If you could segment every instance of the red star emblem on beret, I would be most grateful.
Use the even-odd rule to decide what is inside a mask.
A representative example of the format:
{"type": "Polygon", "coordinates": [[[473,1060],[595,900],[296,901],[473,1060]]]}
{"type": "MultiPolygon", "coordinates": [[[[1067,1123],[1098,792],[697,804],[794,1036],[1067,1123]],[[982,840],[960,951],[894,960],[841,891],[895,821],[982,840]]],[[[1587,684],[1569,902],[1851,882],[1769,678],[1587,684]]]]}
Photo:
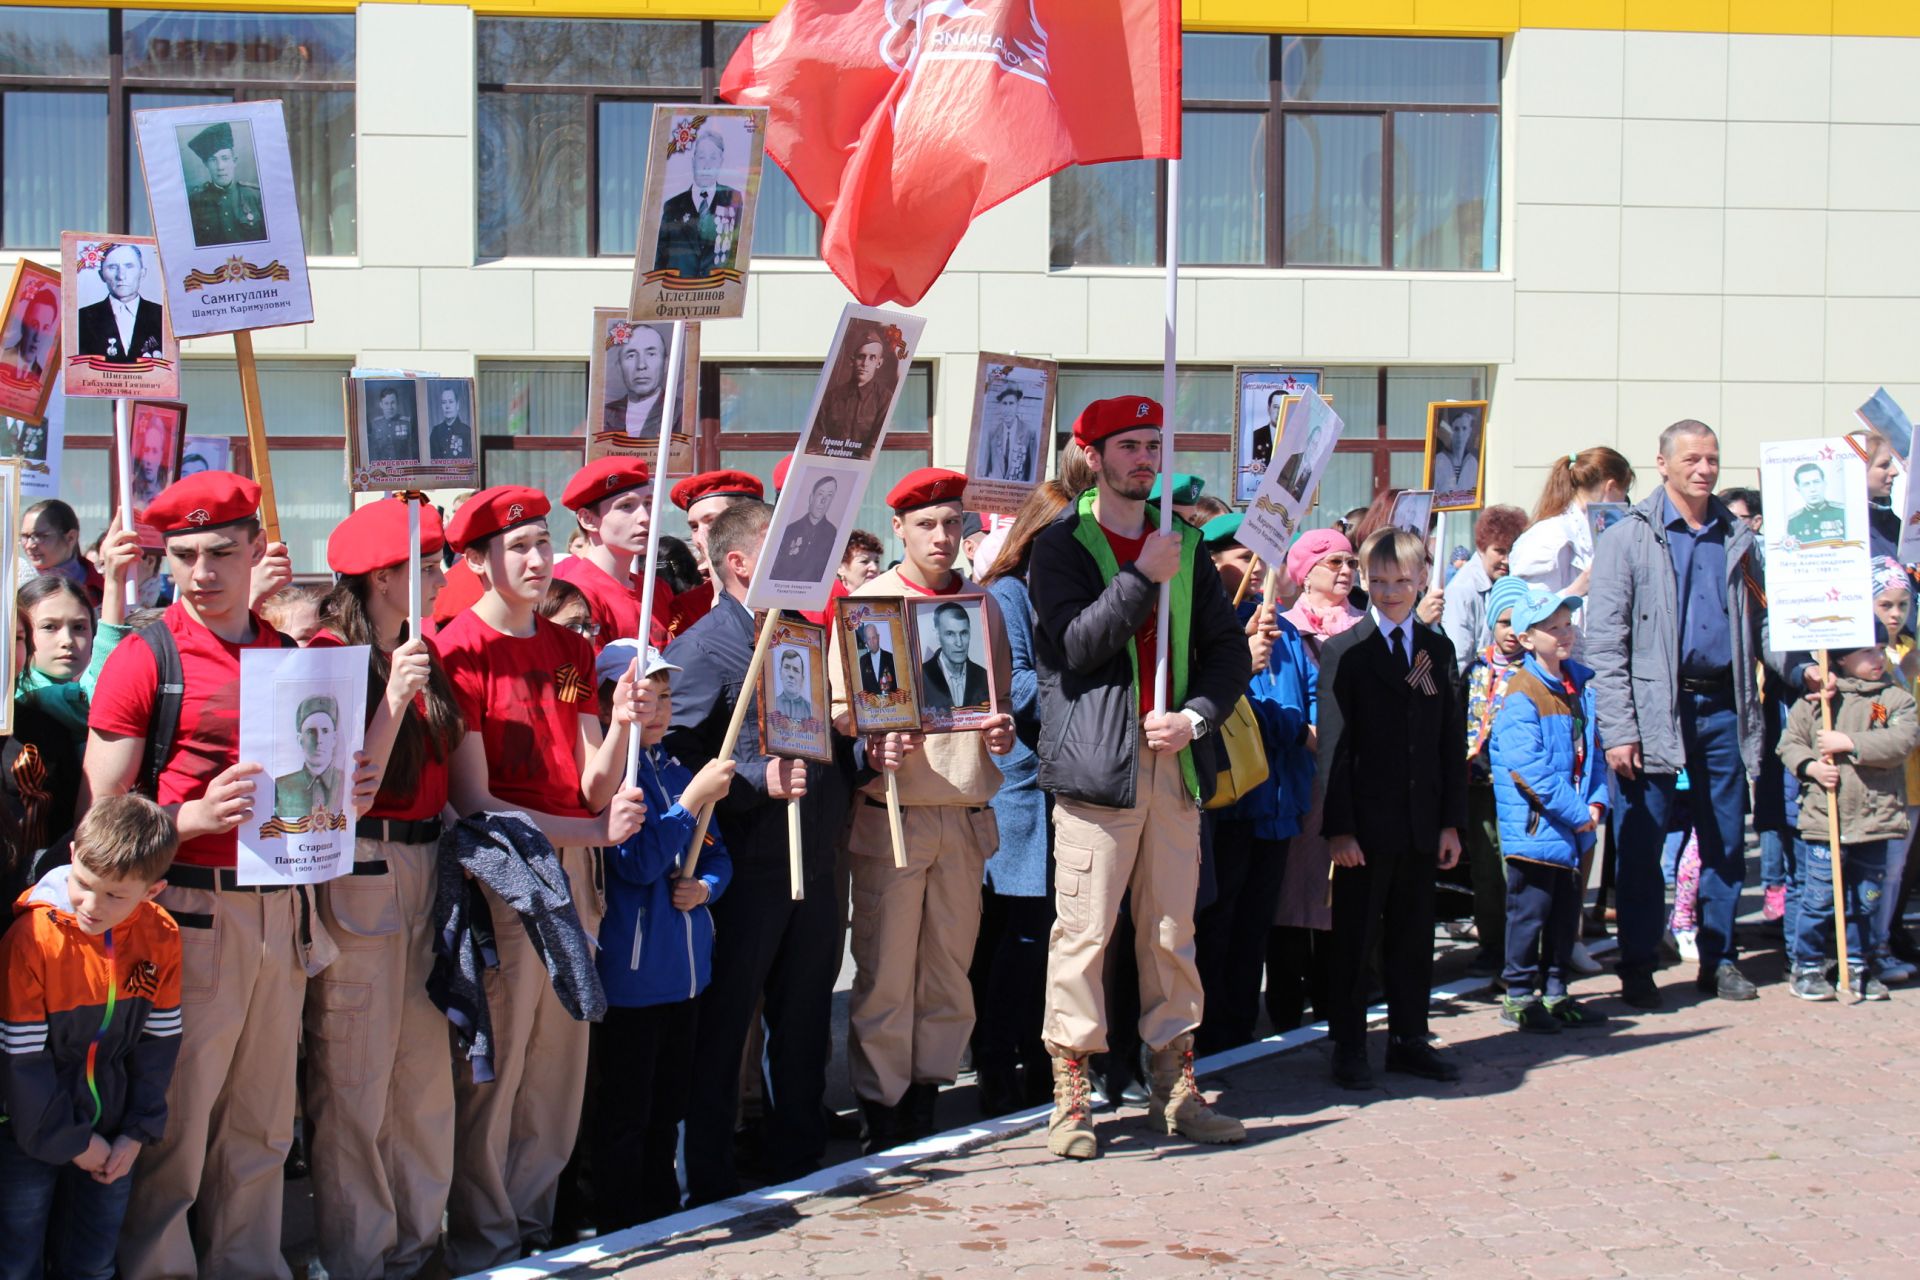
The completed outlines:
{"type": "Polygon", "coordinates": [[[509,522],[519,522],[524,516],[524,505],[519,503],[515,503],[510,505],[507,512],[507,518],[509,522]]]}
{"type": "Polygon", "coordinates": [[[188,522],[197,526],[205,525],[211,521],[211,514],[205,508],[197,508],[186,516],[188,522]]]}

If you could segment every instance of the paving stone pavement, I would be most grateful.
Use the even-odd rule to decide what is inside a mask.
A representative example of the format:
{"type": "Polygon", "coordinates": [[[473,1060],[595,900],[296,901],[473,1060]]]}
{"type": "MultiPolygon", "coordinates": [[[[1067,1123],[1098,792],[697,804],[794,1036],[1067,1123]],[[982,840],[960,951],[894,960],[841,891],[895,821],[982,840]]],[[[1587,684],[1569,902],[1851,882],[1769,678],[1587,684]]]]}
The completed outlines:
{"type": "MultiPolygon", "coordinates": [[[[1641,1015],[1618,1003],[1610,974],[1576,986],[1616,1019],[1606,1027],[1539,1037],[1505,1030],[1490,1003],[1464,1000],[1437,1007],[1433,1027],[1465,1072],[1461,1083],[1446,1086],[1381,1074],[1375,1091],[1353,1094],[1331,1085],[1325,1043],[1210,1076],[1203,1083],[1249,1124],[1246,1145],[1207,1149],[1148,1133],[1135,1112],[1100,1117],[1103,1158],[1083,1165],[1050,1157],[1041,1131],[914,1167],[866,1188],[680,1238],[571,1275],[671,1277],[858,1276],[953,1280],[985,1275],[1468,1277],[1478,1280],[1789,1274],[1870,1277],[1920,1276],[1920,989],[1897,990],[1891,1002],[1854,1005],[1798,1003],[1772,973],[1759,1001],[1736,1006],[1695,996],[1687,969],[1663,973],[1668,1010],[1641,1015]]],[[[1377,1032],[1370,1043],[1376,1069],[1385,1046],[1377,1032]]]]}

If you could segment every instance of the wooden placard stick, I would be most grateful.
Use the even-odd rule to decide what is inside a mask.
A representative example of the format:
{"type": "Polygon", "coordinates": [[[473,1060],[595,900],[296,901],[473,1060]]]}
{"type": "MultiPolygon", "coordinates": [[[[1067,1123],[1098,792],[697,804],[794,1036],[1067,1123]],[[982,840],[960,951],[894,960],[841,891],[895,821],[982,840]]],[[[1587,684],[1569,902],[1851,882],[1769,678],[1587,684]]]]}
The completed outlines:
{"type": "Polygon", "coordinates": [[[1233,598],[1233,604],[1236,609],[1242,604],[1249,592],[1254,576],[1262,571],[1263,565],[1257,556],[1242,576],[1233,598]]]}
{"type": "MultiPolygon", "coordinates": [[[[748,702],[757,695],[757,683],[771,645],[772,636],[780,617],[779,610],[769,610],[763,624],[725,734],[716,759],[731,759],[745,720],[748,702]]],[[[696,874],[699,854],[711,822],[712,808],[711,804],[702,810],[686,855],[682,877],[691,878],[696,874]]]]}
{"type": "Polygon", "coordinates": [[[250,330],[238,330],[232,335],[241,390],[243,410],[255,480],[261,488],[260,519],[269,543],[280,542],[281,538],[262,403],[250,330]]]}
{"type": "MultiPolygon", "coordinates": [[[[1839,988],[1842,994],[1851,996],[1853,992],[1848,953],[1847,918],[1840,822],[1838,812],[1840,791],[1837,777],[1835,785],[1828,795],[1828,821],[1831,882],[1833,887],[1838,963],[1839,988]]],[[[1830,733],[1833,728],[1832,696],[1822,692],[1822,729],[1830,733]]],[[[1826,689],[1829,672],[1829,651],[1822,648],[1819,655],[1822,690],[1826,689]]],[[[1825,756],[1829,763],[1833,763],[1832,756],[1825,756]]]]}

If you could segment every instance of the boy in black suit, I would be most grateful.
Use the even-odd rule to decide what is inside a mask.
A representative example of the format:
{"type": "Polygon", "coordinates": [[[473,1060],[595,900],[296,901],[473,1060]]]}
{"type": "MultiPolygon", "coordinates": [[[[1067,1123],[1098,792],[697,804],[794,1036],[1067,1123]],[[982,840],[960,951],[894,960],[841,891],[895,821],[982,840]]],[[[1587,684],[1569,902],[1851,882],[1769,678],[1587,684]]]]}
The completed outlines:
{"type": "Polygon", "coordinates": [[[1405,531],[1386,528],[1369,537],[1359,552],[1371,604],[1366,618],[1326,644],[1319,675],[1319,773],[1325,796],[1322,827],[1333,859],[1329,1030],[1335,1047],[1334,1077],[1345,1088],[1369,1088],[1373,1081],[1365,1051],[1367,964],[1377,938],[1382,945],[1382,977],[1389,1009],[1387,1068],[1442,1081],[1458,1079],[1458,1070],[1426,1041],[1432,962],[1434,870],[1457,864],[1466,814],[1463,714],[1450,685],[1455,668],[1452,645],[1441,633],[1416,624],[1412,612],[1427,583],[1427,552],[1423,539],[1405,531]]]}

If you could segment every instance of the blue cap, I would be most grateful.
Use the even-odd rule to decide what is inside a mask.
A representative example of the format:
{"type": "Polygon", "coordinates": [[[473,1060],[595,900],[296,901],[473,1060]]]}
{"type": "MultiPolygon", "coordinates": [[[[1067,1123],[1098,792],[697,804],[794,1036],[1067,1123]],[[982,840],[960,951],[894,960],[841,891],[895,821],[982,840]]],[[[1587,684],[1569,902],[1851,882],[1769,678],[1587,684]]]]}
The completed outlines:
{"type": "Polygon", "coordinates": [[[1531,589],[1530,584],[1525,580],[1509,574],[1495,580],[1487,599],[1487,615],[1489,632],[1502,613],[1525,601],[1531,589]]]}
{"type": "Polygon", "coordinates": [[[1543,589],[1531,590],[1525,600],[1514,606],[1510,626],[1518,633],[1547,620],[1561,608],[1577,610],[1584,604],[1584,598],[1578,595],[1549,592],[1543,589]]]}

